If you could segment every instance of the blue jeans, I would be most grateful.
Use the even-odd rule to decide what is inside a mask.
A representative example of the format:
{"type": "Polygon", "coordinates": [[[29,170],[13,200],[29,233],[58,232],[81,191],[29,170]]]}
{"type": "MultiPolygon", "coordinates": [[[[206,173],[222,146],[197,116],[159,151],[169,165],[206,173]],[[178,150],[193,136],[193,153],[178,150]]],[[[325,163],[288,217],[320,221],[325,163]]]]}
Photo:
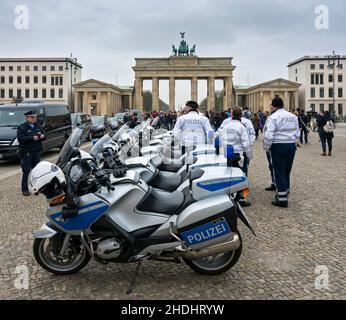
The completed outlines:
{"type": "Polygon", "coordinates": [[[270,151],[271,153],[272,164],[274,172],[274,176],[277,189],[277,196],[279,201],[282,202],[288,201],[288,195],[290,191],[290,174],[292,169],[296,151],[296,143],[290,143],[288,144],[273,144],[270,151]]]}

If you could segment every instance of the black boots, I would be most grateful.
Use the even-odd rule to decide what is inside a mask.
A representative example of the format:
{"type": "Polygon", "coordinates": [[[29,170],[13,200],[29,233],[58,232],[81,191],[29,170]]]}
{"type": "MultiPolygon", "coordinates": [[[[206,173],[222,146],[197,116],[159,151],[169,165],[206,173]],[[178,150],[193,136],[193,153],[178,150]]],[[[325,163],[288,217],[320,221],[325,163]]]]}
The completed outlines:
{"type": "Polygon", "coordinates": [[[278,201],[276,198],[273,202],[272,200],[272,205],[277,206],[275,207],[288,208],[288,201],[278,201]]]}
{"type": "Polygon", "coordinates": [[[276,186],[272,184],[270,187],[265,188],[265,191],[276,191],[276,186]]]}

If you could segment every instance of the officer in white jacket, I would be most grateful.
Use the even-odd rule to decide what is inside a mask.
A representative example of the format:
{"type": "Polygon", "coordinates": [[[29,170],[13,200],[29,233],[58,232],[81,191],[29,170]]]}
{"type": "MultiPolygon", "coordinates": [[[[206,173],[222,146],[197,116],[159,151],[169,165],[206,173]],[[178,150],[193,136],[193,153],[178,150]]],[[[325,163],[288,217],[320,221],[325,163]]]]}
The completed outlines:
{"type": "Polygon", "coordinates": [[[252,158],[252,146],[250,137],[247,129],[241,121],[242,117],[242,108],[236,107],[233,111],[233,119],[229,118],[225,120],[221,125],[218,131],[222,142],[223,146],[232,145],[235,153],[241,155],[245,153],[247,157],[251,160],[252,158]]]}
{"type": "Polygon", "coordinates": [[[270,151],[277,190],[277,195],[275,200],[272,204],[279,207],[288,207],[288,197],[290,190],[290,175],[294,160],[296,151],[296,140],[300,138],[300,131],[298,121],[298,117],[284,109],[284,105],[283,101],[280,97],[276,97],[272,102],[273,113],[267,120],[264,129],[264,140],[263,145],[265,151],[270,151]]]}
{"type": "Polygon", "coordinates": [[[174,137],[177,138],[181,141],[182,149],[182,153],[185,154],[186,148],[190,148],[199,144],[206,144],[209,132],[213,132],[208,118],[198,112],[198,106],[197,102],[193,101],[188,101],[186,104],[187,110],[187,114],[179,117],[176,122],[173,132],[174,137]]]}
{"type": "MultiPolygon", "coordinates": [[[[246,127],[250,140],[251,144],[252,151],[253,149],[254,143],[256,139],[256,133],[254,129],[252,121],[244,117],[242,117],[241,119],[241,123],[246,127]]],[[[244,161],[242,170],[243,170],[246,175],[248,175],[248,170],[250,162],[250,158],[249,160],[248,158],[244,152],[244,161]]]]}
{"type": "MultiPolygon", "coordinates": [[[[252,145],[251,141],[250,136],[246,127],[241,121],[242,117],[242,108],[236,107],[233,111],[233,119],[227,119],[223,122],[218,131],[223,145],[225,147],[228,145],[232,145],[234,149],[235,157],[233,161],[233,166],[240,167],[239,164],[240,156],[244,153],[249,160],[253,159],[252,158],[252,145]]],[[[241,206],[246,207],[251,205],[251,203],[244,200],[246,199],[240,199],[241,206]]]]}

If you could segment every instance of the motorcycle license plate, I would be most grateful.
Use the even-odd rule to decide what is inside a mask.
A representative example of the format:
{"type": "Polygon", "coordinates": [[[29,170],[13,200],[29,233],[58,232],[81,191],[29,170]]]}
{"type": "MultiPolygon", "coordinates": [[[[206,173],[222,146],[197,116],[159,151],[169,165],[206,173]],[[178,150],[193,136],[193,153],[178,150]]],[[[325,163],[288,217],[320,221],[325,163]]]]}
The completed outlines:
{"type": "Polygon", "coordinates": [[[231,233],[230,227],[224,218],[223,218],[207,223],[195,228],[181,233],[183,240],[189,245],[194,245],[198,244],[218,238],[231,233]]]}

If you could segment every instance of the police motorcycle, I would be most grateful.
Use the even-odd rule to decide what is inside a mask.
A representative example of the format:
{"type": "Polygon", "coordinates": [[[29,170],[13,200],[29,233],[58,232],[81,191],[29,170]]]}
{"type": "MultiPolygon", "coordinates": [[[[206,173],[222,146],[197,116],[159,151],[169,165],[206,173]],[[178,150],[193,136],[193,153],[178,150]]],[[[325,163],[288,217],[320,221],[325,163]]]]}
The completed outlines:
{"type": "Polygon", "coordinates": [[[226,195],[219,195],[199,200],[192,190],[187,196],[181,191],[173,193],[160,192],[150,187],[133,171],[127,171],[123,177],[116,177],[96,168],[94,163],[88,159],[83,159],[78,148],[88,131],[76,128],[62,149],[56,165],[42,160],[32,171],[28,180],[30,192],[36,195],[42,194],[47,198],[48,206],[46,213],[49,221],[42,226],[40,230],[34,233],[33,251],[36,260],[41,267],[54,274],[65,275],[76,273],[88,264],[91,258],[103,264],[112,263],[138,263],[136,270],[128,290],[130,294],[143,259],[179,263],[183,260],[189,267],[202,274],[211,275],[221,274],[233,267],[241,256],[242,240],[237,225],[239,217],[254,234],[251,224],[243,211],[232,198],[226,195]]]}

